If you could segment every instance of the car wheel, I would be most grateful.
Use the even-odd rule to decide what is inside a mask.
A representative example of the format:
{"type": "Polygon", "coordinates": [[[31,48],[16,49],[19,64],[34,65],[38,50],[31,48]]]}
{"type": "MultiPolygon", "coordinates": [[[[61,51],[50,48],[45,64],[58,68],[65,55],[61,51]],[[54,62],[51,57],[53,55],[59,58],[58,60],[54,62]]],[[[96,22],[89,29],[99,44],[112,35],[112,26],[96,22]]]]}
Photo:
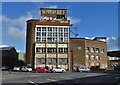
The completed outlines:
{"type": "Polygon", "coordinates": [[[55,70],[52,72],[55,73],[55,70]]]}
{"type": "Polygon", "coordinates": [[[37,69],[35,72],[36,73],[38,73],[37,69]]]}
{"type": "Polygon", "coordinates": [[[82,72],[81,69],[80,72],[82,72]]]}
{"type": "Polygon", "coordinates": [[[62,73],[65,73],[64,69],[63,71],[62,69],[62,73]]]}

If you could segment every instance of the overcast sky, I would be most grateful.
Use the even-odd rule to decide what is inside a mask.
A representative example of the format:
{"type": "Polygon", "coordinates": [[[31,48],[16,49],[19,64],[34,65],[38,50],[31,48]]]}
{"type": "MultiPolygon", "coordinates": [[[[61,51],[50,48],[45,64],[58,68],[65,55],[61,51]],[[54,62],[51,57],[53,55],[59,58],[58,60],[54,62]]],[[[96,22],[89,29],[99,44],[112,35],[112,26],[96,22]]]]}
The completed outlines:
{"type": "MultiPolygon", "coordinates": [[[[22,50],[24,53],[26,49],[26,21],[29,19],[40,19],[40,8],[60,8],[64,9],[64,8],[68,10],[68,19],[72,20],[71,21],[71,24],[74,24],[71,30],[74,31],[74,28],[77,27],[77,33],[79,34],[78,38],[84,38],[103,37],[107,37],[107,49],[110,50],[117,50],[118,48],[118,3],[116,2],[71,2],[53,2],[30,2],[3,2],[2,5],[2,15],[0,15],[0,22],[2,22],[2,44],[6,45],[13,46],[18,50],[22,50]]],[[[70,37],[74,37],[75,36],[71,33],[70,37]]]]}

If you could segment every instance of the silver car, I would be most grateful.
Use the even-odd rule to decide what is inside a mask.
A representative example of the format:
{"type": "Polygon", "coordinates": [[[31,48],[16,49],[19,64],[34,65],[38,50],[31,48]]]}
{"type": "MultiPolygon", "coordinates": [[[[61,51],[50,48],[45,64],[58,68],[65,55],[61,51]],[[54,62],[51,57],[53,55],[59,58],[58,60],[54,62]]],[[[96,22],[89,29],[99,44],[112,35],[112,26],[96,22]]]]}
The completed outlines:
{"type": "Polygon", "coordinates": [[[20,71],[20,67],[15,67],[14,66],[13,71],[20,71]]]}
{"type": "Polygon", "coordinates": [[[26,66],[22,66],[21,71],[27,71],[31,72],[32,70],[32,68],[26,66]]]}
{"type": "Polygon", "coordinates": [[[52,72],[56,73],[57,72],[62,72],[62,73],[66,72],[66,70],[62,68],[58,67],[56,67],[52,69],[52,72]]]}
{"type": "Polygon", "coordinates": [[[81,72],[89,72],[91,70],[85,67],[79,67],[78,71],[81,72]]]}

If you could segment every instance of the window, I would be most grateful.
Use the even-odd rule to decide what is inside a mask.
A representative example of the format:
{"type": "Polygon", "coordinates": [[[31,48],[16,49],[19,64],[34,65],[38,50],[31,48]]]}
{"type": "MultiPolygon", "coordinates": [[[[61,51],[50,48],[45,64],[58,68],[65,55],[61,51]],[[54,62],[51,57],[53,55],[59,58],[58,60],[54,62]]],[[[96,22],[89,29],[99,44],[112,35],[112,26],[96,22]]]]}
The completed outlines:
{"type": "Polygon", "coordinates": [[[41,36],[41,32],[36,32],[36,36],[41,36]]]}
{"type": "Polygon", "coordinates": [[[63,42],[63,38],[59,38],[58,40],[59,42],[63,42]]]}
{"type": "Polygon", "coordinates": [[[64,53],[68,53],[68,48],[64,48],[64,53]]]}
{"type": "Polygon", "coordinates": [[[64,42],[68,42],[68,38],[64,38],[64,42]]]}
{"type": "Polygon", "coordinates": [[[99,48],[96,48],[96,53],[99,53],[99,48]]]}
{"type": "Polygon", "coordinates": [[[52,32],[52,27],[48,27],[48,32],[52,32]]]}
{"type": "Polygon", "coordinates": [[[59,64],[67,64],[67,58],[59,58],[59,64]]]}
{"type": "Polygon", "coordinates": [[[57,42],[57,38],[53,38],[53,42],[57,42]]]}
{"type": "Polygon", "coordinates": [[[95,56],[93,55],[91,55],[91,60],[94,60],[95,56]]]}
{"type": "Polygon", "coordinates": [[[45,58],[36,58],[36,63],[39,64],[45,64],[45,58]]]}
{"type": "Polygon", "coordinates": [[[37,32],[40,32],[41,31],[41,27],[37,27],[37,32]]]}
{"type": "Polygon", "coordinates": [[[68,33],[64,33],[64,37],[68,37],[68,33]]]}
{"type": "Polygon", "coordinates": [[[96,57],[96,60],[100,60],[100,56],[98,54],[96,57]]]}
{"type": "Polygon", "coordinates": [[[65,15],[57,15],[57,19],[65,19],[65,15]]]}
{"type": "Polygon", "coordinates": [[[58,51],[59,53],[63,53],[63,48],[59,48],[58,51]]]}
{"type": "Polygon", "coordinates": [[[46,32],[46,27],[42,27],[42,32],[46,32]]]}
{"type": "Polygon", "coordinates": [[[36,37],[36,42],[41,42],[41,37],[36,37]]]}
{"type": "Polygon", "coordinates": [[[94,52],[94,47],[91,47],[91,52],[94,52]]]}
{"type": "Polygon", "coordinates": [[[44,48],[36,47],[36,53],[45,53],[46,51],[46,49],[44,48]]]}
{"type": "Polygon", "coordinates": [[[42,53],[42,49],[38,47],[36,49],[36,53],[42,53]]]}
{"type": "Polygon", "coordinates": [[[36,34],[36,42],[41,42],[41,27],[37,27],[36,34]]]}
{"type": "Polygon", "coordinates": [[[59,32],[62,33],[63,32],[63,28],[59,28],[59,32]]]}
{"type": "Polygon", "coordinates": [[[90,55],[86,55],[86,59],[89,60],[90,59],[90,55]]]}
{"type": "Polygon", "coordinates": [[[52,33],[48,33],[48,37],[51,37],[52,39],[52,33]]]}
{"type": "Polygon", "coordinates": [[[101,53],[104,53],[104,49],[101,49],[101,53]]]}
{"type": "Polygon", "coordinates": [[[96,66],[100,66],[100,63],[98,62],[97,61],[96,66]]]}
{"type": "Polygon", "coordinates": [[[56,58],[48,58],[47,60],[48,64],[56,64],[56,58]]]}
{"type": "Polygon", "coordinates": [[[47,38],[47,42],[52,42],[52,38],[47,38]]]}
{"type": "Polygon", "coordinates": [[[46,36],[46,32],[42,32],[42,36],[46,37],[44,36],[46,36]]]}
{"type": "Polygon", "coordinates": [[[47,48],[47,53],[53,53],[53,49],[51,48],[47,48]]]}
{"type": "Polygon", "coordinates": [[[52,64],[56,64],[56,60],[58,60],[56,58],[52,58],[52,64]]]}
{"type": "Polygon", "coordinates": [[[55,48],[47,48],[47,53],[56,53],[57,49],[55,48]]]}
{"type": "Polygon", "coordinates": [[[56,53],[57,52],[57,48],[53,48],[53,53],[56,53]]]}
{"type": "Polygon", "coordinates": [[[53,32],[57,32],[57,27],[53,27],[53,32]]]}
{"type": "Polygon", "coordinates": [[[68,28],[64,28],[64,33],[68,33],[68,28]]]}
{"type": "Polygon", "coordinates": [[[86,47],[86,52],[90,52],[90,48],[88,47],[86,47]]]}
{"type": "Polygon", "coordinates": [[[52,64],[52,58],[48,58],[47,60],[48,64],[52,64]]]}
{"type": "Polygon", "coordinates": [[[69,40],[68,35],[68,27],[37,27],[36,34],[36,41],[34,42],[68,42],[68,38],[69,40]]]}

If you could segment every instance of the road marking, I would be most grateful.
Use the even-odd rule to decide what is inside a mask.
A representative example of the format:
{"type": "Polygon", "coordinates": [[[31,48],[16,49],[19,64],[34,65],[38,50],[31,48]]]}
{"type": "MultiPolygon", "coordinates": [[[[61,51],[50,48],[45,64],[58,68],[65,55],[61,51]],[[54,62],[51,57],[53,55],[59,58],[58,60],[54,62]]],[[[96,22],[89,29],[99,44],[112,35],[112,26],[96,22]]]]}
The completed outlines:
{"type": "Polygon", "coordinates": [[[119,79],[120,77],[115,77],[115,79],[119,79]]]}
{"type": "MultiPolygon", "coordinates": [[[[93,75],[85,75],[86,77],[93,76],[93,75]]],[[[94,76],[95,76],[96,75],[94,75],[94,76]]]]}
{"type": "Polygon", "coordinates": [[[39,75],[33,75],[30,77],[37,77],[39,75]]]}
{"type": "Polygon", "coordinates": [[[1,79],[5,79],[7,78],[3,78],[1,79]]]}
{"type": "Polygon", "coordinates": [[[73,79],[71,78],[65,77],[61,77],[61,78],[68,79],[73,79]]]}
{"type": "Polygon", "coordinates": [[[46,80],[53,81],[58,81],[53,79],[48,79],[46,80]]]}
{"type": "Polygon", "coordinates": [[[30,81],[28,82],[34,84],[34,82],[32,81],[30,81]]]}
{"type": "Polygon", "coordinates": [[[63,82],[57,82],[60,83],[65,83],[63,82]]]}

